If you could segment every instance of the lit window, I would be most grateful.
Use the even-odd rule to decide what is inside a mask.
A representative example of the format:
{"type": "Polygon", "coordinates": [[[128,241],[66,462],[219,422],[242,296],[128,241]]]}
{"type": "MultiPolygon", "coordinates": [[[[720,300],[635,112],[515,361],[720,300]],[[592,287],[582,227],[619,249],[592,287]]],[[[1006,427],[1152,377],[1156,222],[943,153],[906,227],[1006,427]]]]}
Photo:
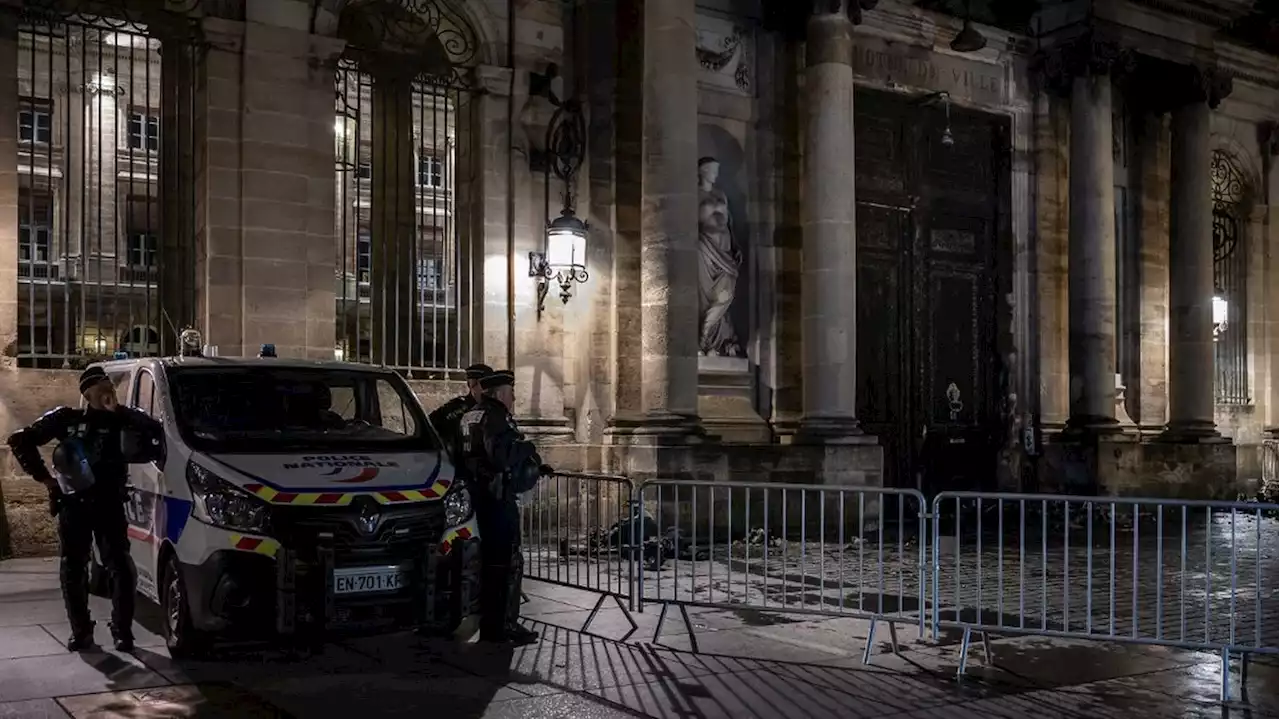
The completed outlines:
{"type": "Polygon", "coordinates": [[[1229,154],[1220,150],[1213,152],[1211,166],[1211,188],[1213,203],[1214,295],[1219,301],[1220,322],[1215,328],[1215,399],[1219,405],[1246,405],[1251,403],[1248,370],[1246,300],[1247,255],[1242,207],[1246,193],[1246,180],[1229,154]]]}
{"type": "Polygon", "coordinates": [[[356,268],[359,274],[359,282],[370,282],[370,276],[369,275],[372,264],[371,251],[371,238],[369,232],[361,232],[358,236],[357,240],[356,255],[356,268]]]}
{"type": "Polygon", "coordinates": [[[158,239],[154,234],[138,232],[129,234],[127,241],[127,256],[129,265],[138,268],[150,268],[155,266],[158,249],[158,239]]]}
{"type": "Polygon", "coordinates": [[[151,152],[159,151],[160,120],[157,116],[147,113],[133,112],[129,114],[128,127],[128,145],[130,149],[151,152]]]}
{"type": "Polygon", "coordinates": [[[20,193],[18,210],[19,222],[19,261],[46,263],[50,261],[50,254],[52,230],[52,204],[47,195],[33,195],[24,191],[20,193]]]}
{"type": "Polygon", "coordinates": [[[52,115],[51,110],[47,105],[37,106],[28,105],[19,111],[19,140],[24,143],[47,144],[51,143],[52,137],[52,115]]]}
{"type": "Polygon", "coordinates": [[[440,289],[442,275],[440,261],[436,258],[421,258],[418,263],[418,279],[419,285],[422,289],[432,291],[440,289]]]}
{"type": "Polygon", "coordinates": [[[418,186],[439,188],[443,183],[443,165],[439,158],[432,156],[421,156],[418,161],[418,186]]]}

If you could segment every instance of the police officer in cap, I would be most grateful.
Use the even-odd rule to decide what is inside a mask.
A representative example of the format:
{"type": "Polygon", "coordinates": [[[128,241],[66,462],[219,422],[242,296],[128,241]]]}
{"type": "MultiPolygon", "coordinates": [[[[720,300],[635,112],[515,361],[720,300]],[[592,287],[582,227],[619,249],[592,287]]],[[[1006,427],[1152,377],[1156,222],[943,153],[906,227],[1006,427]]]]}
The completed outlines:
{"type": "Polygon", "coordinates": [[[136,572],[131,558],[124,504],[127,498],[128,465],[163,459],[163,427],[147,415],[119,404],[112,381],[100,366],[91,366],[81,374],[79,387],[84,399],[84,409],[58,407],[9,437],[7,442],[20,467],[49,490],[51,513],[57,517],[61,559],[60,576],[65,606],[72,633],[66,645],[69,651],[81,652],[94,646],[93,627],[88,604],[88,568],[92,544],[96,538],[102,563],[110,575],[112,590],[111,630],[117,650],[132,651],[136,572]],[[38,448],[54,440],[60,441],[53,454],[56,478],[43,461],[38,448]]]}
{"type": "Polygon", "coordinates": [[[487,364],[478,363],[465,368],[468,393],[453,398],[430,413],[429,420],[442,440],[445,449],[456,458],[458,451],[460,437],[459,432],[459,423],[463,415],[475,406],[481,397],[480,379],[494,372],[487,364]]]}
{"type": "Polygon", "coordinates": [[[480,641],[525,644],[537,641],[537,633],[520,626],[518,622],[523,562],[520,547],[518,495],[532,488],[541,476],[551,471],[542,461],[535,448],[518,429],[512,414],[514,403],[514,375],[509,371],[495,371],[480,379],[481,397],[474,407],[464,414],[460,423],[462,464],[470,486],[480,530],[482,561],[480,641]]]}

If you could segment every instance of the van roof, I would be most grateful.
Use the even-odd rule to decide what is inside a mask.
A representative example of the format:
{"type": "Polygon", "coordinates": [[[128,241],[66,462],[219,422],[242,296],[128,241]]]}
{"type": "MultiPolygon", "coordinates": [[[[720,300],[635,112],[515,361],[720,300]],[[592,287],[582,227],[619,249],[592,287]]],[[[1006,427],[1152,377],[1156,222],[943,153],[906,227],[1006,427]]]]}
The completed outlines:
{"type": "Polygon", "coordinates": [[[367,372],[383,374],[395,372],[385,368],[372,365],[342,362],[332,360],[324,361],[284,358],[228,357],[146,357],[104,361],[97,364],[109,371],[113,368],[126,367],[149,361],[157,361],[167,367],[253,367],[266,366],[299,369],[332,369],[367,372]]]}

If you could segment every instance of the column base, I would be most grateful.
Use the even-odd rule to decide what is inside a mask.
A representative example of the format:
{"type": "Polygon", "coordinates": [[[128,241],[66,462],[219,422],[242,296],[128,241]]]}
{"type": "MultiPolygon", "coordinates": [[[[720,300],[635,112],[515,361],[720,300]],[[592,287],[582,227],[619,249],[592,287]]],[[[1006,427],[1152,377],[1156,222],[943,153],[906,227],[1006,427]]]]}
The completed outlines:
{"type": "Polygon", "coordinates": [[[852,417],[810,417],[801,418],[792,442],[796,444],[877,444],[878,440],[875,436],[864,433],[857,419],[852,417]]]}
{"type": "Polygon", "coordinates": [[[1077,441],[1088,438],[1102,438],[1113,437],[1124,433],[1125,428],[1115,417],[1102,415],[1089,415],[1081,414],[1070,417],[1059,434],[1060,438],[1065,441],[1077,441]]]}
{"type": "Polygon", "coordinates": [[[698,416],[661,412],[655,412],[629,416],[616,416],[610,419],[609,426],[605,429],[604,434],[611,444],[682,445],[701,443],[705,438],[706,434],[698,416]]]}
{"type": "Polygon", "coordinates": [[[1222,436],[1212,421],[1202,420],[1171,421],[1160,434],[1153,438],[1154,441],[1165,443],[1190,444],[1197,444],[1230,443],[1230,439],[1222,436]]]}
{"type": "Polygon", "coordinates": [[[517,424],[526,435],[537,442],[563,443],[572,442],[575,438],[575,433],[569,422],[568,418],[524,417],[516,416],[517,424]]]}

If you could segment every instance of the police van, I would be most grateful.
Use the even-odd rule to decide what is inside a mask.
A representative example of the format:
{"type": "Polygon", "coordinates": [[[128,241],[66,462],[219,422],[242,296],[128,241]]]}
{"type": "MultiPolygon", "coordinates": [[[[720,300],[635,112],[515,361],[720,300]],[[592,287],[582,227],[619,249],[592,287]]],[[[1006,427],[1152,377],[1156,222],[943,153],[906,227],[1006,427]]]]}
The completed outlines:
{"type": "MultiPolygon", "coordinates": [[[[160,605],[170,654],[179,657],[205,651],[214,640],[283,637],[314,641],[332,631],[427,627],[444,634],[478,611],[479,535],[468,492],[455,478],[452,466],[409,385],[394,371],[356,364],[278,359],[267,348],[259,358],[206,357],[188,330],[180,357],[124,359],[99,363],[115,384],[120,400],[163,423],[167,453],[156,462],[132,465],[127,510],[132,555],[137,567],[139,593],[160,605]]],[[[95,559],[92,575],[104,576],[95,559]]]]}

